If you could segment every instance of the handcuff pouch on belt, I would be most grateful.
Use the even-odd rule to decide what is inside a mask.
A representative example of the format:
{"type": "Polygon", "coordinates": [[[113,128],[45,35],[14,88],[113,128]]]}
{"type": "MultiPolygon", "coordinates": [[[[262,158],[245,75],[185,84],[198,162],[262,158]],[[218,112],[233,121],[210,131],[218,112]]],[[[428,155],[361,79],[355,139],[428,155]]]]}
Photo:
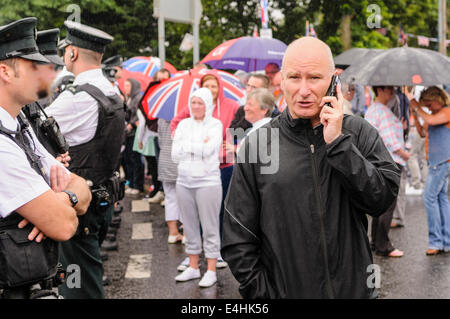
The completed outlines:
{"type": "Polygon", "coordinates": [[[102,224],[104,223],[106,214],[109,208],[118,201],[124,198],[125,192],[125,181],[119,177],[119,175],[116,171],[112,176],[102,184],[98,185],[93,185],[90,181],[91,187],[90,185],[92,198],[89,208],[86,214],[79,216],[79,225],[77,231],[77,235],[88,235],[92,232],[97,232],[102,224]]]}

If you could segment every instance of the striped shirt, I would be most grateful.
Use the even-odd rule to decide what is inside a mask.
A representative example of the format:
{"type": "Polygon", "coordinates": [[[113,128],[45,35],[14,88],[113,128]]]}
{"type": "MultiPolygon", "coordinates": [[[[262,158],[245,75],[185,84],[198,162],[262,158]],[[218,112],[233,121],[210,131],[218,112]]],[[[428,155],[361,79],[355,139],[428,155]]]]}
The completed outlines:
{"type": "Polygon", "coordinates": [[[171,153],[172,147],[172,140],[170,126],[170,121],[165,120],[160,118],[158,121],[158,139],[160,150],[158,162],[158,180],[164,182],[176,182],[178,174],[177,164],[173,162],[171,153]]]}
{"type": "Polygon", "coordinates": [[[401,149],[405,149],[405,145],[403,135],[403,130],[401,122],[387,106],[381,103],[375,102],[368,108],[364,118],[373,126],[377,129],[383,141],[395,162],[403,166],[406,164],[405,160],[395,152],[401,149]]]}

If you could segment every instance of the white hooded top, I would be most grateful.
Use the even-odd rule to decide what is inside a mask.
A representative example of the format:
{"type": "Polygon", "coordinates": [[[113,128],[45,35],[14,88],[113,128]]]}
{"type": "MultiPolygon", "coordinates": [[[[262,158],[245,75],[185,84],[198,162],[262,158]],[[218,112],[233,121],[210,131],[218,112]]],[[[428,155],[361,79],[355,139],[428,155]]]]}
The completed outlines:
{"type": "Polygon", "coordinates": [[[180,122],[176,129],[172,146],[172,158],[175,163],[178,163],[178,174],[177,183],[188,188],[194,188],[221,185],[219,153],[222,147],[222,125],[221,121],[212,117],[214,108],[212,95],[208,88],[200,88],[191,94],[190,101],[195,97],[200,97],[204,102],[206,107],[204,120],[199,121],[194,119],[192,115],[191,105],[189,103],[189,108],[191,117],[185,119],[180,122]],[[205,143],[206,137],[209,140],[205,143]]]}

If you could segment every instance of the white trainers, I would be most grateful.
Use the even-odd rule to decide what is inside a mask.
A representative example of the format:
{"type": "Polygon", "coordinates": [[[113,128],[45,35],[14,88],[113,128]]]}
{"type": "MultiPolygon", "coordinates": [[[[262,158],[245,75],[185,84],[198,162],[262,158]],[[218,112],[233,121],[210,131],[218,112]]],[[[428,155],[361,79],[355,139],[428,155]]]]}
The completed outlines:
{"type": "Polygon", "coordinates": [[[177,268],[178,271],[182,271],[186,270],[189,266],[190,260],[189,262],[189,257],[186,257],[177,268]]]}
{"type": "Polygon", "coordinates": [[[176,281],[182,281],[180,282],[188,281],[194,279],[200,278],[200,271],[199,269],[195,269],[191,267],[189,267],[177,276],[175,278],[176,281]]]}
{"type": "Polygon", "coordinates": [[[225,268],[229,265],[220,257],[217,259],[216,268],[225,268]]]}
{"type": "Polygon", "coordinates": [[[165,198],[160,204],[162,207],[165,207],[165,198]]]}
{"type": "Polygon", "coordinates": [[[148,200],[149,203],[161,203],[164,199],[165,197],[163,192],[162,191],[158,191],[153,197],[148,200]]]}
{"type": "Polygon", "coordinates": [[[216,272],[208,270],[204,275],[200,281],[199,284],[199,286],[204,288],[209,287],[210,287],[216,283],[217,281],[217,279],[216,272]]]}

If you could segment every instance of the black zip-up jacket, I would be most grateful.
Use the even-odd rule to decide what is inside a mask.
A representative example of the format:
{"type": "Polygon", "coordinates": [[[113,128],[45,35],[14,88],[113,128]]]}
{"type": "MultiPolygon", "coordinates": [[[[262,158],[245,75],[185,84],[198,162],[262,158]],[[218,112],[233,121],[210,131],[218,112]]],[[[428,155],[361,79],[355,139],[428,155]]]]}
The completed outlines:
{"type": "Polygon", "coordinates": [[[271,128],[266,143],[256,143],[248,136],[238,155],[225,204],[225,212],[223,226],[222,256],[228,263],[233,274],[240,284],[240,293],[245,298],[373,298],[377,296],[373,278],[373,260],[367,234],[367,215],[378,216],[385,212],[397,196],[400,178],[399,169],[391,157],[376,129],[362,118],[345,115],[343,122],[342,135],[328,145],[323,140],[323,125],[312,128],[309,120],[292,120],[286,109],[282,114],[258,130],[271,128]],[[262,174],[260,170],[271,166],[278,167],[275,173],[262,174]],[[267,149],[273,149],[272,162],[268,164],[267,155],[267,149]],[[257,148],[259,144],[257,160],[251,158],[257,148]]]}

